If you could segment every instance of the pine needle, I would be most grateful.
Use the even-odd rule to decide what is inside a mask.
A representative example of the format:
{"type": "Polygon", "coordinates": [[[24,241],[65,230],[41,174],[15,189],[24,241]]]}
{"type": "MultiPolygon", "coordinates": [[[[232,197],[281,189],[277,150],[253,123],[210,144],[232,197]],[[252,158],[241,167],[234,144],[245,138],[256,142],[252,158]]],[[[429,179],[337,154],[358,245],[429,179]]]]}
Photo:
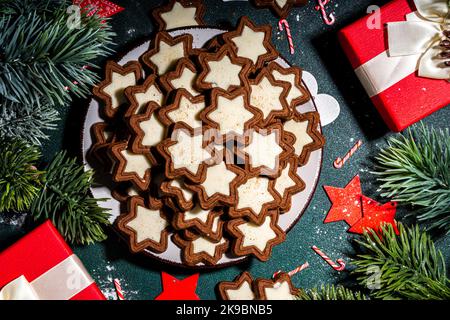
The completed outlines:
{"type": "Polygon", "coordinates": [[[60,152],[50,164],[44,177],[45,186],[40,192],[33,203],[30,210],[35,220],[44,219],[51,219],[54,224],[66,240],[71,243],[80,244],[88,244],[107,239],[103,227],[109,225],[109,211],[99,206],[97,201],[103,201],[106,199],[96,199],[89,195],[89,190],[93,180],[93,171],[85,171],[83,166],[77,164],[75,159],[68,158],[65,152],[60,152]]]}
{"type": "Polygon", "coordinates": [[[450,281],[446,276],[446,265],[441,252],[436,249],[434,243],[426,232],[420,230],[418,226],[408,228],[398,223],[399,236],[396,235],[392,225],[383,225],[381,238],[372,230],[364,235],[363,240],[355,240],[359,246],[359,253],[352,263],[356,268],[352,273],[356,275],[360,285],[373,290],[371,294],[374,298],[381,299],[441,300],[450,298],[450,281]]]}
{"type": "Polygon", "coordinates": [[[432,127],[428,128],[421,124],[410,129],[404,134],[400,134],[388,140],[388,146],[380,151],[375,159],[377,180],[381,183],[382,196],[389,197],[401,204],[413,206],[414,210],[412,214],[430,230],[450,233],[450,130],[437,130],[432,127]]]}
{"type": "Polygon", "coordinates": [[[28,146],[25,142],[18,140],[12,140],[0,139],[0,212],[22,212],[28,210],[32,202],[38,194],[41,187],[42,171],[38,171],[35,166],[40,157],[40,152],[38,148],[34,146],[28,146]]]}
{"type": "Polygon", "coordinates": [[[47,132],[56,129],[56,123],[59,119],[59,112],[50,106],[45,104],[25,104],[25,105],[0,98],[0,139],[21,139],[33,145],[41,145],[42,140],[47,140],[48,138],[47,132]]]}
{"type": "Polygon", "coordinates": [[[99,78],[92,69],[97,67],[91,62],[97,58],[108,55],[112,52],[108,47],[112,42],[113,33],[110,26],[102,21],[106,20],[95,15],[87,16],[84,12],[81,16],[81,28],[69,28],[67,24],[69,16],[66,10],[72,2],[66,1],[7,1],[3,0],[2,7],[4,14],[0,16],[0,95],[15,102],[20,102],[24,104],[38,104],[43,97],[51,106],[59,106],[71,101],[71,94],[80,97],[86,97],[90,92],[90,88],[99,78]]]}
{"type": "Polygon", "coordinates": [[[319,288],[309,289],[301,289],[297,297],[298,300],[370,300],[367,296],[358,291],[353,291],[340,285],[326,285],[319,288]]]}

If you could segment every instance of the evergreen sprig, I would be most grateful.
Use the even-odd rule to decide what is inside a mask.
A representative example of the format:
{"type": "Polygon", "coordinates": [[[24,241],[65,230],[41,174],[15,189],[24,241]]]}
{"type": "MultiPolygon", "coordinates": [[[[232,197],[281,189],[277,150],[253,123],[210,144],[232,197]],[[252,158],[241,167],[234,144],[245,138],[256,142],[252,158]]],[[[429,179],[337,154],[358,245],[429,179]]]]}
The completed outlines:
{"type": "Polygon", "coordinates": [[[21,139],[33,145],[41,145],[42,140],[47,140],[48,138],[47,131],[56,129],[56,123],[59,119],[59,112],[52,107],[46,104],[22,104],[13,102],[0,97],[0,139],[21,139]]]}
{"type": "MultiPolygon", "coordinates": [[[[26,11],[20,15],[12,14],[4,14],[0,16],[0,94],[10,100],[26,104],[39,103],[43,97],[50,104],[54,106],[61,105],[71,100],[71,94],[84,97],[89,93],[89,87],[99,79],[92,69],[97,67],[92,61],[96,58],[109,55],[111,51],[108,47],[112,42],[113,33],[108,23],[102,23],[105,19],[95,15],[89,16],[82,12],[80,28],[70,28],[68,22],[70,17],[66,10],[71,3],[67,1],[61,1],[53,10],[33,10],[25,7],[26,11]]],[[[5,11],[17,12],[28,3],[36,1],[6,1],[2,6],[5,11]]],[[[40,6],[56,2],[46,0],[40,6]]]]}
{"type": "Polygon", "coordinates": [[[326,285],[319,288],[307,289],[301,289],[297,297],[298,300],[369,300],[369,297],[358,291],[354,291],[345,287],[341,285],[326,285]]]}
{"type": "Polygon", "coordinates": [[[39,191],[41,187],[42,171],[38,171],[35,166],[40,157],[40,152],[37,147],[28,145],[24,142],[20,140],[16,140],[0,139],[0,212],[22,212],[28,210],[39,191]]]}
{"type": "Polygon", "coordinates": [[[382,196],[391,197],[399,203],[414,206],[417,210],[413,211],[419,222],[423,222],[431,230],[437,231],[450,232],[450,130],[437,130],[432,127],[428,128],[422,124],[409,129],[407,133],[394,136],[388,140],[388,146],[380,151],[376,158],[376,169],[375,173],[381,183],[382,196]]]}
{"type": "Polygon", "coordinates": [[[450,299],[450,281],[446,276],[446,268],[444,259],[441,252],[436,249],[433,241],[427,233],[420,230],[418,226],[407,228],[398,223],[399,235],[397,236],[392,225],[383,225],[382,234],[380,238],[375,231],[371,230],[365,234],[362,240],[356,240],[361,251],[352,263],[357,268],[351,272],[356,275],[359,282],[362,286],[372,288],[372,297],[380,299],[390,299],[433,300],[450,299]]]}
{"type": "Polygon", "coordinates": [[[23,15],[30,11],[36,11],[41,14],[45,14],[52,13],[56,9],[60,8],[62,5],[68,2],[65,0],[0,0],[0,15],[14,15],[16,16],[23,15]]]}
{"type": "Polygon", "coordinates": [[[67,241],[78,244],[88,244],[106,239],[106,235],[102,227],[110,224],[108,219],[109,215],[108,210],[103,208],[98,205],[98,201],[102,201],[105,199],[96,199],[89,195],[89,189],[93,181],[93,171],[85,171],[83,166],[77,164],[75,159],[70,159],[65,152],[60,152],[48,166],[44,179],[45,185],[36,198],[31,207],[31,213],[36,220],[44,218],[51,219],[60,232],[67,241]]]}

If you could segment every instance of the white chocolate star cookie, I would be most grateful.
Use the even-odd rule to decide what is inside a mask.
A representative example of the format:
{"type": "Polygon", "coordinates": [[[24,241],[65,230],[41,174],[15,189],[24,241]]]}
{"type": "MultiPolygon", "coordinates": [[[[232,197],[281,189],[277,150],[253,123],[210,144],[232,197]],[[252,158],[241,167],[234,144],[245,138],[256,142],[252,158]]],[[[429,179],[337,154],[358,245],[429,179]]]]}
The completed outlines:
{"type": "Polygon", "coordinates": [[[260,120],[261,116],[256,109],[253,108],[248,105],[248,96],[246,90],[242,88],[241,89],[237,89],[230,93],[219,90],[213,90],[211,94],[211,103],[200,115],[201,119],[212,127],[217,129],[223,140],[233,139],[236,135],[242,137],[248,129],[260,120]]]}
{"type": "Polygon", "coordinates": [[[244,59],[236,57],[233,51],[229,45],[225,45],[216,53],[201,53],[199,56],[200,63],[202,70],[197,79],[197,87],[205,90],[217,88],[227,91],[231,91],[233,89],[238,88],[246,84],[247,81],[245,77],[251,65],[244,59]]]}
{"type": "Polygon", "coordinates": [[[166,6],[155,9],[152,14],[159,27],[159,30],[166,30],[190,26],[196,26],[204,24],[202,18],[204,11],[204,4],[200,1],[177,1],[171,0],[166,6]]]}
{"type": "Polygon", "coordinates": [[[191,51],[192,45],[192,35],[187,34],[173,38],[166,32],[159,32],[156,36],[151,49],[142,56],[142,61],[148,66],[155,71],[156,74],[160,76],[172,70],[180,59],[186,56],[191,51]]]}
{"type": "Polygon", "coordinates": [[[284,241],[285,237],[284,231],[277,225],[278,217],[279,213],[275,210],[270,213],[269,215],[265,216],[261,224],[258,224],[241,219],[234,219],[228,222],[227,229],[232,236],[235,237],[233,248],[233,253],[239,256],[252,254],[260,260],[265,261],[269,258],[273,247],[274,246],[284,241]]]}

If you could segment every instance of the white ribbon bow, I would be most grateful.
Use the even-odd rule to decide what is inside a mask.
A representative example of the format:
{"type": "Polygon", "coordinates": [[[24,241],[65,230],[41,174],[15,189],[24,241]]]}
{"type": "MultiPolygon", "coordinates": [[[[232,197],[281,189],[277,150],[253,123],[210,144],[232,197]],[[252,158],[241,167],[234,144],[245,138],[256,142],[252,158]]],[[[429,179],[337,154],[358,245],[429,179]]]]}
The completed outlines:
{"type": "Polygon", "coordinates": [[[39,298],[32,286],[24,276],[20,276],[20,277],[11,282],[5,286],[0,291],[0,301],[3,300],[39,300],[39,298]]]}
{"type": "Polygon", "coordinates": [[[418,76],[435,79],[450,79],[450,68],[445,65],[445,60],[438,56],[444,49],[438,45],[446,37],[442,34],[446,27],[450,27],[447,20],[447,16],[449,13],[450,0],[413,0],[418,11],[406,16],[407,21],[387,23],[389,52],[389,57],[408,56],[418,56],[418,76]]]}
{"type": "Polygon", "coordinates": [[[68,257],[32,281],[30,282],[23,275],[5,285],[0,291],[0,300],[68,300],[91,285],[94,282],[82,264],[78,257],[72,254],[68,257]]]}

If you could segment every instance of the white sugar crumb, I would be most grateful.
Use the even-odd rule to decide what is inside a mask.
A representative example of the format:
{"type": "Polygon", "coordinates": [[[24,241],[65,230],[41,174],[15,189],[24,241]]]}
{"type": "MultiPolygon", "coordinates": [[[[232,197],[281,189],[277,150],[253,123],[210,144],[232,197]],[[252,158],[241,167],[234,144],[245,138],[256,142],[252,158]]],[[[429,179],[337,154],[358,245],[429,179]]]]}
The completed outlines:
{"type": "Polygon", "coordinates": [[[133,29],[129,29],[127,32],[128,35],[131,35],[135,33],[136,31],[136,29],[132,28],[133,29]]]}
{"type": "Polygon", "coordinates": [[[300,21],[300,17],[297,13],[296,17],[296,21],[300,21]]]}

